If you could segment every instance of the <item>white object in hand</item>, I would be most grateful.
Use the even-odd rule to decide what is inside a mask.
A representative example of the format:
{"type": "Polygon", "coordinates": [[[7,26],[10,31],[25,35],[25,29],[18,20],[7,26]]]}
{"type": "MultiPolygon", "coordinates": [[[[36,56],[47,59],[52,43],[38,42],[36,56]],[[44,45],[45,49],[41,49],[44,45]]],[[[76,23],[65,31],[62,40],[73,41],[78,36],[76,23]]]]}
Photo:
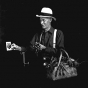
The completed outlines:
{"type": "Polygon", "coordinates": [[[7,51],[11,51],[12,50],[11,47],[11,42],[6,42],[6,49],[7,51]]]}
{"type": "Polygon", "coordinates": [[[17,50],[21,51],[21,47],[15,44],[16,43],[11,44],[11,42],[6,42],[6,50],[9,51],[13,50],[17,50]]]}

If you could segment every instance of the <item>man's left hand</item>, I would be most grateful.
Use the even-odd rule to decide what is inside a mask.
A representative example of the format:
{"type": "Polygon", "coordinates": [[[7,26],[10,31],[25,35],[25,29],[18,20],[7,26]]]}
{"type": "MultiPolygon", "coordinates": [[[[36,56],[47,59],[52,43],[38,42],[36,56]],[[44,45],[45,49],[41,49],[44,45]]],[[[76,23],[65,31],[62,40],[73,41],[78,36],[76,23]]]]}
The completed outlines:
{"type": "Polygon", "coordinates": [[[47,48],[44,46],[44,45],[40,44],[40,50],[47,48]]]}

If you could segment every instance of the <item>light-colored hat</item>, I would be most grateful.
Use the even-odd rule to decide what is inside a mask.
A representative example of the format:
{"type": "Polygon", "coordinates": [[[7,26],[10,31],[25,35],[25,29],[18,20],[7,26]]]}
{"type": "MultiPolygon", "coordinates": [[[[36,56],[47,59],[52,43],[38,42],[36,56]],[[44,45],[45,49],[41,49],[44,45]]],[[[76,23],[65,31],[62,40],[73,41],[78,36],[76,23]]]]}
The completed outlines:
{"type": "Polygon", "coordinates": [[[47,7],[43,7],[41,10],[41,15],[36,15],[36,17],[50,17],[54,19],[56,22],[56,18],[52,16],[54,15],[53,14],[52,9],[51,9],[47,7]]]}

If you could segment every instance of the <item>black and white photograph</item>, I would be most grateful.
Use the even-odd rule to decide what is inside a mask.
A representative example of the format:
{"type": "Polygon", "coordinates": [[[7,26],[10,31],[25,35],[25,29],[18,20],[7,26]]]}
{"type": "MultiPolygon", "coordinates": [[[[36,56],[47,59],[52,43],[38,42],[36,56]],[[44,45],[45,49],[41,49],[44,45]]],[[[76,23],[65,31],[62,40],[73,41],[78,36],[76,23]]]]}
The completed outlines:
{"type": "Polygon", "coordinates": [[[2,0],[2,3],[0,3],[0,88],[72,88],[87,88],[88,86],[88,33],[88,14],[87,16],[88,10],[88,4],[86,0],[82,1],[82,0],[78,1],[78,0],[71,1],[67,0],[48,1],[24,0],[2,0]]]}

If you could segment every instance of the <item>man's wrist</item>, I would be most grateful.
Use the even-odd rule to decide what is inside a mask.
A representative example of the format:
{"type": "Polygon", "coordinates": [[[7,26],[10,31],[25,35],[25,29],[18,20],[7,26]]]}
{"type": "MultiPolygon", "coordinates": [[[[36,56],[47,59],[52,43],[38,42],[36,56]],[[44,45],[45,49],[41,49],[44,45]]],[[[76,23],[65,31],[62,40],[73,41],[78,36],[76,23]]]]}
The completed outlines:
{"type": "Polygon", "coordinates": [[[22,48],[20,47],[17,48],[19,49],[17,50],[22,51],[22,48]]]}

